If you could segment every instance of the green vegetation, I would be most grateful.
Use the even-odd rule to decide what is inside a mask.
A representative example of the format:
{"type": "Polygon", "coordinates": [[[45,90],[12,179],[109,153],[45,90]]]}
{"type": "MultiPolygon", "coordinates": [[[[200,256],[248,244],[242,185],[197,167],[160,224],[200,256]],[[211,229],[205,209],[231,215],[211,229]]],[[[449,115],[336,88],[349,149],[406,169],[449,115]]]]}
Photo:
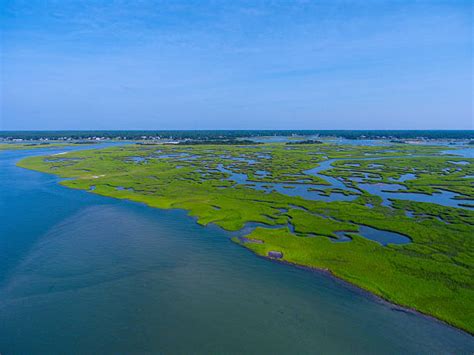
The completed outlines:
{"type": "Polygon", "coordinates": [[[208,144],[217,145],[242,145],[257,144],[257,143],[250,140],[244,139],[214,139],[212,140],[202,139],[200,140],[187,140],[181,141],[177,144],[182,145],[210,145],[208,144]]]}
{"type": "Polygon", "coordinates": [[[322,141],[314,140],[302,140],[300,141],[291,141],[286,143],[287,145],[302,144],[320,144],[324,143],[322,141]]]}
{"type": "Polygon", "coordinates": [[[474,165],[469,163],[469,159],[450,156],[444,157],[413,157],[384,159],[357,161],[358,166],[352,166],[346,161],[339,161],[334,164],[335,168],[328,171],[325,174],[338,177],[342,177],[346,180],[350,180],[350,176],[365,176],[361,174],[368,174],[368,177],[363,179],[364,182],[375,183],[395,183],[403,185],[407,188],[404,192],[410,192],[431,194],[442,191],[440,190],[451,191],[463,195],[463,199],[473,199],[472,179],[466,179],[465,176],[474,176],[474,165]],[[413,174],[413,179],[411,178],[405,181],[398,181],[406,173],[413,174]]]}
{"type": "Polygon", "coordinates": [[[349,146],[325,144],[198,145],[133,145],[47,156],[26,158],[17,165],[71,179],[61,181],[62,185],[103,195],[146,203],[152,207],[185,209],[203,225],[214,223],[230,231],[240,230],[248,221],[261,224],[246,237],[234,240],[259,255],[267,256],[270,251],[282,252],[284,262],[328,270],[334,275],[395,303],[429,314],[474,334],[474,211],[468,208],[454,208],[437,204],[394,199],[389,206],[383,205],[380,197],[369,193],[358,186],[364,183],[400,183],[410,192],[430,194],[440,191],[452,191],[463,200],[474,199],[472,159],[438,154],[447,147],[398,144],[387,146],[349,146]],[[363,237],[361,225],[410,237],[411,243],[383,245],[363,237]],[[306,172],[329,159],[339,159],[319,175],[306,172]],[[330,176],[345,182],[345,187],[331,184],[330,176]],[[350,240],[340,240],[341,230],[350,234],[350,240]],[[308,190],[298,197],[299,191],[306,186],[308,190]],[[404,174],[414,174],[404,181],[404,174]]]}

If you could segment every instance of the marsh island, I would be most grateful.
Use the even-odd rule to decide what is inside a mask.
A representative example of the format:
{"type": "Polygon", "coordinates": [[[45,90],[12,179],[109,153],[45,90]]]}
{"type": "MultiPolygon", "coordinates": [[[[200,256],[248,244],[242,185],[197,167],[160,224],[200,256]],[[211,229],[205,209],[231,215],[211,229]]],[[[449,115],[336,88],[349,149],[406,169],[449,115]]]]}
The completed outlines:
{"type": "Polygon", "coordinates": [[[64,177],[61,185],[105,196],[141,202],[153,207],[165,209],[184,209],[202,225],[215,224],[226,230],[235,232],[234,241],[263,257],[311,268],[326,270],[335,276],[396,304],[430,315],[474,334],[474,238],[474,170],[472,157],[458,155],[456,149],[444,146],[397,144],[374,146],[331,144],[246,143],[237,145],[188,144],[170,145],[162,144],[128,145],[28,158],[19,161],[18,166],[64,177]]]}

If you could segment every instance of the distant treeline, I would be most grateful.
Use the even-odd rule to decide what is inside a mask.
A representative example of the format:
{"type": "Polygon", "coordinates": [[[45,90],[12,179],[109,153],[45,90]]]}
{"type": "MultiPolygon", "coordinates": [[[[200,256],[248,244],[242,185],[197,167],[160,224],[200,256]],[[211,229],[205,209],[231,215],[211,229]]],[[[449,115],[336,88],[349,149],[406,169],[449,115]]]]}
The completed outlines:
{"type": "Polygon", "coordinates": [[[308,144],[320,144],[324,143],[322,141],[314,140],[302,140],[300,141],[292,141],[285,143],[288,145],[308,144]]]}
{"type": "Polygon", "coordinates": [[[74,140],[85,139],[103,138],[110,139],[126,139],[130,140],[160,138],[181,140],[185,139],[198,140],[207,139],[224,140],[251,137],[274,136],[289,136],[293,135],[302,136],[319,136],[323,137],[332,136],[341,137],[349,139],[373,139],[384,138],[407,139],[421,138],[432,139],[474,139],[474,130],[111,130],[105,131],[101,130],[99,131],[0,131],[0,139],[11,139],[36,140],[46,138],[51,140],[74,139],[74,140]]]}
{"type": "Polygon", "coordinates": [[[251,140],[243,139],[225,139],[227,140],[219,139],[199,139],[197,140],[184,140],[179,142],[178,145],[247,145],[252,144],[250,145],[263,144],[251,140]]]}

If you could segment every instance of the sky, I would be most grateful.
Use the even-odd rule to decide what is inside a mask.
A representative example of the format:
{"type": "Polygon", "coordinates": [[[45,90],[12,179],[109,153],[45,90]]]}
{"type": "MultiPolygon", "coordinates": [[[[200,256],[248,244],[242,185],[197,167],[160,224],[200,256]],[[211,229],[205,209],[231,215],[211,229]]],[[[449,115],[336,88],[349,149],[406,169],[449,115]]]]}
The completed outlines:
{"type": "Polygon", "coordinates": [[[473,129],[473,6],[471,1],[339,1],[335,0],[317,1],[226,1],[88,0],[0,0],[0,130],[131,129],[473,129]]]}

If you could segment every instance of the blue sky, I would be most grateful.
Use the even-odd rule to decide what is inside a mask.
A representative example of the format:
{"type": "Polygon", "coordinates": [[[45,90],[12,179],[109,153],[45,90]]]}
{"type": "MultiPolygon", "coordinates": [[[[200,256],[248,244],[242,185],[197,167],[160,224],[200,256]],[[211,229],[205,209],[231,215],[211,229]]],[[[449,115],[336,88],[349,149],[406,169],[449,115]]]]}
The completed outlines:
{"type": "Polygon", "coordinates": [[[473,129],[472,3],[466,1],[150,1],[0,0],[1,52],[0,130],[28,129],[473,129]]]}

